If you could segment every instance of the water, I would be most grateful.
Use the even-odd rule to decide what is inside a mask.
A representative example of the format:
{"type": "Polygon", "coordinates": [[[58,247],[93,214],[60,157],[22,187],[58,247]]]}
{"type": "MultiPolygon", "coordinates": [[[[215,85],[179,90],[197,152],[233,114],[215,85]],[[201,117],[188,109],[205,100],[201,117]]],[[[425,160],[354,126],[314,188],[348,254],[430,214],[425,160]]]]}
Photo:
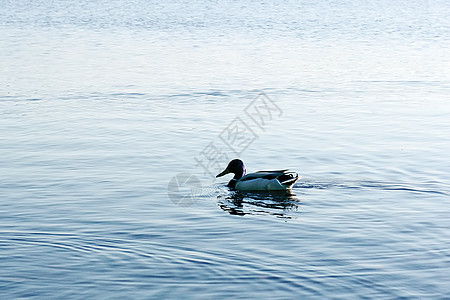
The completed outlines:
{"type": "Polygon", "coordinates": [[[4,298],[258,298],[446,298],[450,293],[450,170],[448,150],[450,145],[450,115],[449,3],[442,1],[341,1],[274,1],[270,2],[184,1],[1,1],[0,6],[0,295],[4,298]],[[237,116],[252,129],[254,140],[235,149],[249,170],[291,168],[303,176],[290,194],[236,193],[225,189],[226,178],[216,181],[209,174],[226,167],[224,163],[205,170],[195,161],[214,146],[230,159],[238,155],[221,139],[237,116]],[[244,112],[262,92],[280,109],[259,128],[244,112]],[[171,197],[170,181],[182,172],[200,181],[193,194],[188,185],[179,188],[180,200],[171,197]]]}

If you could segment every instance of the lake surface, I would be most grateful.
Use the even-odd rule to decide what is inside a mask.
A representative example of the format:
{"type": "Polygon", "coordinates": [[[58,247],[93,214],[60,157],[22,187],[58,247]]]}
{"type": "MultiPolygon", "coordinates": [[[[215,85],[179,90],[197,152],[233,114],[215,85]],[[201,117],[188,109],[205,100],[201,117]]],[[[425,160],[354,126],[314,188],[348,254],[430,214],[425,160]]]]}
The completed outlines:
{"type": "Polygon", "coordinates": [[[84,299],[89,298],[196,298],[352,299],[442,299],[450,296],[450,81],[450,4],[445,1],[273,1],[269,2],[243,1],[0,1],[0,298],[84,299]],[[229,177],[213,178],[235,156],[244,160],[248,171],[289,168],[303,176],[290,193],[236,193],[225,188],[229,177]]]}

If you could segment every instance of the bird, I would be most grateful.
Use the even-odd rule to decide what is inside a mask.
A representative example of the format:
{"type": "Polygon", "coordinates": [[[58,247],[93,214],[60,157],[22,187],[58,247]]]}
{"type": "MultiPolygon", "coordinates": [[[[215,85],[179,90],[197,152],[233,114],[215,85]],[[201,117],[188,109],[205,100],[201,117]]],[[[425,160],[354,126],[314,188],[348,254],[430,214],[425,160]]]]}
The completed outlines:
{"type": "Polygon", "coordinates": [[[217,178],[230,173],[234,173],[234,176],[227,185],[229,188],[241,191],[263,191],[286,190],[291,189],[295,182],[299,179],[299,175],[295,172],[288,172],[288,169],[271,171],[260,171],[253,173],[246,174],[245,166],[242,160],[238,159],[233,159],[224,170],[215,177],[217,178]]]}

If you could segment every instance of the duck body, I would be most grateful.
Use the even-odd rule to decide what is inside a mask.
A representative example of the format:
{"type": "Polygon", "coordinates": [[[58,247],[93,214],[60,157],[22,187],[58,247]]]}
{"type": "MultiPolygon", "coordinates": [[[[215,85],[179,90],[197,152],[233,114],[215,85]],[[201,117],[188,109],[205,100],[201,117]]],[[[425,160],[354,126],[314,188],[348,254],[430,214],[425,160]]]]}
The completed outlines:
{"type": "Polygon", "coordinates": [[[235,159],[230,162],[225,170],[215,177],[220,177],[229,173],[234,173],[235,175],[233,179],[229,182],[227,186],[234,189],[242,191],[272,191],[289,190],[299,178],[298,174],[295,172],[288,172],[288,170],[262,171],[246,174],[245,166],[241,160],[235,159]]]}

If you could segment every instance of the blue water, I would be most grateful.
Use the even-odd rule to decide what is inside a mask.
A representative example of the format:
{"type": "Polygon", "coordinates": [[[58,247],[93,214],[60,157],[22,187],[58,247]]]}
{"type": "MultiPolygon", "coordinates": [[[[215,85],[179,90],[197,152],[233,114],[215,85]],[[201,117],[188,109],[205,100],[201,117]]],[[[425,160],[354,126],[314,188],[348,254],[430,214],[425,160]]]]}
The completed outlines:
{"type": "Polygon", "coordinates": [[[241,1],[0,1],[0,295],[2,299],[29,298],[163,298],[264,298],[291,299],[298,298],[441,299],[450,296],[450,113],[450,4],[445,1],[241,1]],[[226,165],[226,159],[243,158],[248,171],[289,168],[303,176],[290,193],[235,193],[224,187],[229,177],[214,178],[226,165]],[[234,143],[228,136],[233,124],[246,124],[248,138],[234,143]],[[217,157],[222,158],[204,168],[205,157],[217,157]],[[271,111],[258,106],[264,98],[271,111]],[[263,115],[249,115],[257,106],[263,115]]]}

